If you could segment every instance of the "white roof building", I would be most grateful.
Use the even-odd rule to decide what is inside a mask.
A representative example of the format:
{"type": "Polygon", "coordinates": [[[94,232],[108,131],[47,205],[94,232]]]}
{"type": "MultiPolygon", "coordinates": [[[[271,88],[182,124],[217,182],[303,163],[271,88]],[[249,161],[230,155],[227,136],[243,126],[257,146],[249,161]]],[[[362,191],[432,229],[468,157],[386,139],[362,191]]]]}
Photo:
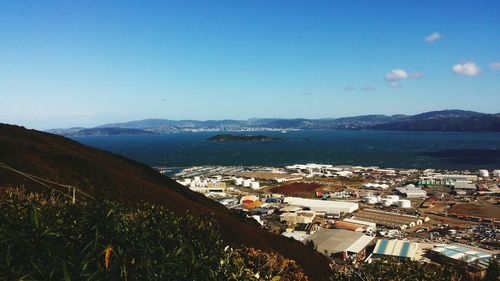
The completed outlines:
{"type": "Polygon", "coordinates": [[[406,187],[400,187],[396,188],[397,191],[405,196],[409,198],[420,198],[425,197],[427,196],[427,192],[424,190],[420,188],[408,186],[404,186],[406,187]]]}
{"type": "Polygon", "coordinates": [[[431,249],[431,252],[440,256],[459,263],[464,263],[467,265],[472,265],[483,269],[487,268],[488,264],[492,257],[495,253],[491,251],[462,244],[441,244],[431,249]]]}
{"type": "Polygon", "coordinates": [[[315,244],[317,251],[327,256],[334,254],[345,252],[346,253],[359,253],[367,247],[374,238],[370,236],[365,235],[359,232],[355,232],[347,230],[339,229],[320,229],[310,236],[303,241],[311,241],[315,244]]]}
{"type": "Polygon", "coordinates": [[[330,213],[351,213],[359,209],[359,203],[340,201],[333,201],[313,199],[308,199],[297,197],[285,197],[284,202],[290,204],[288,205],[293,205],[300,206],[308,208],[317,212],[330,213]]]}
{"type": "Polygon", "coordinates": [[[379,239],[373,251],[373,255],[380,256],[390,256],[394,257],[403,258],[415,259],[416,256],[419,249],[419,244],[411,241],[403,240],[397,240],[395,239],[393,240],[379,239]]]}
{"type": "Polygon", "coordinates": [[[477,190],[477,188],[475,184],[464,182],[456,182],[453,188],[456,190],[458,189],[462,190],[466,190],[471,191],[477,190]]]}
{"type": "Polygon", "coordinates": [[[390,187],[389,186],[388,184],[369,183],[365,183],[367,184],[363,184],[363,188],[368,189],[380,189],[385,190],[390,187]]]}

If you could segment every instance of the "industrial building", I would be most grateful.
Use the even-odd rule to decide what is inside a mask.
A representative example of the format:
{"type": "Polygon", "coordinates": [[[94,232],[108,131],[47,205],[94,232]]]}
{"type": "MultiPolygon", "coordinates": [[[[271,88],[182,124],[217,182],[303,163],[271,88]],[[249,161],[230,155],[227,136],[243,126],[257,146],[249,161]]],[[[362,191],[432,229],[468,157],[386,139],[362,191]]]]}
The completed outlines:
{"type": "Polygon", "coordinates": [[[456,194],[461,195],[469,194],[474,192],[477,191],[477,187],[475,184],[464,182],[458,182],[454,185],[453,189],[456,194]]]}
{"type": "Polygon", "coordinates": [[[317,212],[326,213],[333,213],[337,214],[346,213],[351,213],[359,209],[359,204],[357,203],[341,201],[333,201],[313,199],[308,199],[297,197],[285,197],[284,202],[290,205],[300,206],[306,208],[308,208],[317,212]]]}
{"type": "Polygon", "coordinates": [[[376,223],[378,225],[379,225],[402,230],[422,224],[425,221],[422,218],[415,216],[397,213],[381,211],[372,209],[363,209],[350,218],[353,219],[365,221],[376,223]]]}
{"type": "Polygon", "coordinates": [[[309,163],[307,164],[297,164],[284,167],[288,170],[292,172],[300,173],[304,173],[312,175],[318,174],[317,175],[325,174],[327,169],[332,169],[333,165],[309,163]]]}
{"type": "Polygon", "coordinates": [[[371,243],[374,238],[363,234],[364,233],[350,231],[341,229],[320,229],[304,240],[304,244],[308,241],[312,241],[319,252],[330,258],[351,259],[363,259],[366,253],[366,247],[371,243]]]}
{"type": "Polygon", "coordinates": [[[459,182],[465,182],[469,183],[476,182],[478,178],[477,175],[473,175],[451,174],[445,174],[429,173],[422,176],[419,180],[418,185],[429,186],[437,185],[452,186],[459,182]]]}
{"type": "Polygon", "coordinates": [[[337,220],[334,224],[335,228],[340,229],[342,229],[351,231],[362,232],[373,231],[374,229],[367,225],[353,222],[337,220]]]}
{"type": "Polygon", "coordinates": [[[450,264],[455,265],[466,266],[470,269],[477,271],[485,270],[488,266],[490,261],[495,254],[494,252],[479,248],[473,247],[468,245],[460,244],[442,244],[432,248],[430,252],[433,258],[441,262],[450,264]]]}
{"type": "Polygon", "coordinates": [[[372,255],[375,257],[387,256],[392,257],[406,259],[410,259],[414,260],[417,259],[417,255],[419,248],[419,244],[417,243],[405,240],[395,240],[397,239],[391,240],[381,239],[377,241],[377,242],[372,255]]]}
{"type": "Polygon", "coordinates": [[[280,220],[283,221],[287,222],[289,225],[293,225],[299,223],[312,223],[316,215],[316,211],[298,211],[296,212],[292,212],[282,213],[280,216],[280,220]]]}
{"type": "Polygon", "coordinates": [[[389,185],[387,184],[370,183],[369,183],[365,183],[364,185],[363,183],[363,188],[368,189],[376,189],[385,190],[389,188],[389,185]]]}
{"type": "Polygon", "coordinates": [[[407,185],[409,186],[395,188],[397,191],[404,196],[408,198],[423,198],[427,197],[427,192],[424,190],[420,188],[418,188],[412,185],[407,185]]]}

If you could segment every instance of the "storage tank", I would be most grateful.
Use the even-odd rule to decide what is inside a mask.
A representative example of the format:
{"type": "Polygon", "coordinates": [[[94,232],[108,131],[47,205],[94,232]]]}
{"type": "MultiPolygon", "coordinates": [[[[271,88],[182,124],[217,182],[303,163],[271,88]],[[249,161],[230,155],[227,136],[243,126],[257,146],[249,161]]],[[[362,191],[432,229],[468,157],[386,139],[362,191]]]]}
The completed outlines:
{"type": "Polygon", "coordinates": [[[398,201],[398,207],[403,208],[411,208],[411,201],[406,199],[403,199],[398,201]]]}
{"type": "Polygon", "coordinates": [[[488,170],[482,169],[480,169],[479,172],[479,176],[484,178],[488,178],[489,177],[489,173],[488,170]]]}
{"type": "Polygon", "coordinates": [[[234,180],[234,184],[238,186],[241,186],[243,182],[243,179],[241,178],[235,178],[234,180]]]}
{"type": "Polygon", "coordinates": [[[249,187],[251,186],[251,182],[253,182],[249,179],[244,179],[242,182],[243,187],[249,187]]]}
{"type": "Polygon", "coordinates": [[[493,172],[493,176],[498,178],[499,176],[500,178],[500,170],[494,170],[493,172]]]}
{"type": "Polygon", "coordinates": [[[384,207],[388,207],[392,205],[393,204],[392,200],[388,198],[383,198],[381,202],[384,207]]]}
{"type": "Polygon", "coordinates": [[[255,181],[252,181],[250,187],[253,189],[259,189],[260,187],[260,186],[259,182],[255,181]]]}
{"type": "Polygon", "coordinates": [[[199,176],[195,176],[194,179],[195,182],[200,182],[201,181],[201,177],[199,176]]]}
{"type": "Polygon", "coordinates": [[[377,199],[376,203],[381,203],[382,199],[382,197],[380,196],[376,196],[376,201],[377,199]]]}

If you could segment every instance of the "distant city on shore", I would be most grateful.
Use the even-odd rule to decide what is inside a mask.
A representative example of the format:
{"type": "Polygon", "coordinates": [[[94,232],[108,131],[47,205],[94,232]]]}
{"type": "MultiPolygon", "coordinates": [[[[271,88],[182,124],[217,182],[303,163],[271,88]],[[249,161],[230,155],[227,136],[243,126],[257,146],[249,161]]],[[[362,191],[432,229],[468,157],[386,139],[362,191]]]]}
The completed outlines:
{"type": "Polygon", "coordinates": [[[69,136],[102,135],[125,135],[160,134],[178,132],[221,131],[271,131],[304,130],[376,130],[399,131],[436,131],[459,132],[500,132],[500,114],[491,114],[460,110],[443,110],[423,113],[415,115],[381,115],[366,115],[350,117],[313,119],[297,118],[292,119],[276,118],[256,118],[244,120],[208,120],[204,121],[194,120],[185,120],[149,119],[119,123],[104,124],[93,128],[84,128],[80,127],[47,130],[49,132],[69,136]]]}

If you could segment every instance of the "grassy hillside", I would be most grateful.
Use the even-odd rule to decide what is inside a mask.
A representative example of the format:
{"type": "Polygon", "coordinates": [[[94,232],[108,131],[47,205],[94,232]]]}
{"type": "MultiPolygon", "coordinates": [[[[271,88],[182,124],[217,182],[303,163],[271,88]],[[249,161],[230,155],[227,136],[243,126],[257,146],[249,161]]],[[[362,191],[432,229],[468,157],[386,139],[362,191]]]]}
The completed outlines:
{"type": "Polygon", "coordinates": [[[7,280],[153,280],[279,280],[307,280],[302,271],[294,262],[275,254],[268,254],[252,249],[243,248],[235,249],[229,248],[221,239],[215,220],[211,216],[176,215],[160,206],[151,204],[141,204],[131,209],[119,203],[103,200],[92,200],[71,204],[64,198],[55,196],[27,194],[18,190],[10,189],[3,192],[0,206],[0,280],[7,280]]]}
{"type": "MultiPolygon", "coordinates": [[[[133,207],[139,202],[147,202],[160,205],[179,215],[192,214],[207,214],[215,218],[223,240],[227,243],[236,247],[241,245],[267,251],[276,251],[285,257],[294,260],[304,268],[304,272],[313,280],[325,280],[330,273],[328,260],[322,255],[305,247],[302,243],[269,233],[253,225],[239,220],[221,205],[180,185],[145,165],[117,155],[85,146],[79,143],[63,137],[15,126],[0,124],[0,161],[16,169],[60,183],[77,186],[83,191],[97,198],[113,200],[133,207]]],[[[40,184],[7,170],[0,169],[0,186],[23,186],[29,190],[40,190],[40,184]]]]}

